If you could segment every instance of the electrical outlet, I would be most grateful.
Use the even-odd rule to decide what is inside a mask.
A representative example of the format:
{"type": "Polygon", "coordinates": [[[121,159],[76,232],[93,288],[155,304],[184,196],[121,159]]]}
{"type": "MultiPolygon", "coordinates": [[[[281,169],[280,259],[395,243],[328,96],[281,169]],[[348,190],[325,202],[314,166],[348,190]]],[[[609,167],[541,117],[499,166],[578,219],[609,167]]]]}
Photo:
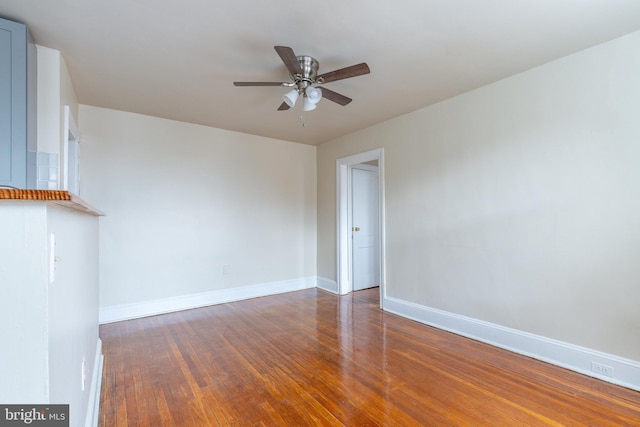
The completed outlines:
{"type": "Polygon", "coordinates": [[[591,365],[591,370],[596,373],[605,376],[610,377],[614,377],[614,368],[610,366],[606,365],[596,362],[592,362],[591,365]]]}
{"type": "Polygon", "coordinates": [[[222,270],[222,274],[225,275],[229,275],[230,273],[230,266],[228,264],[224,264],[222,270]]]}

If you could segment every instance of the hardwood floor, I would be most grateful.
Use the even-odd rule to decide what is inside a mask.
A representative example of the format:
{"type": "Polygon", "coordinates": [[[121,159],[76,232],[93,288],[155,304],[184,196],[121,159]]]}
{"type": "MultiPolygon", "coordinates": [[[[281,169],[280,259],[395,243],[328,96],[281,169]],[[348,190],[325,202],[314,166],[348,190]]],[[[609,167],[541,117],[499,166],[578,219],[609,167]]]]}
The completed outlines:
{"type": "Polygon", "coordinates": [[[327,425],[364,426],[433,426],[453,425],[476,426],[578,425],[607,426],[640,426],[640,393],[521,356],[383,312],[379,309],[378,289],[360,291],[344,297],[314,289],[301,291],[100,326],[105,361],[99,426],[304,426],[327,425]]]}

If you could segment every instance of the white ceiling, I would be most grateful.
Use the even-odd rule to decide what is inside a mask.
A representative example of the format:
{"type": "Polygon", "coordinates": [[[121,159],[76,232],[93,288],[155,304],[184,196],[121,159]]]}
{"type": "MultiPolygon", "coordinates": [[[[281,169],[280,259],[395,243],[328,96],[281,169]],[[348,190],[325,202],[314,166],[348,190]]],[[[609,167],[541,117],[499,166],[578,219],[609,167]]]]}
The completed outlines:
{"type": "Polygon", "coordinates": [[[0,16],[28,24],[36,44],[60,50],[66,60],[80,103],[133,112],[314,145],[434,103],[600,43],[640,29],[640,1],[636,0],[326,0],[322,2],[271,0],[0,0],[0,16]],[[277,111],[286,87],[234,87],[232,81],[288,81],[288,73],[272,46],[291,46],[297,55],[311,55],[320,61],[320,73],[367,61],[372,71],[369,75],[330,83],[326,86],[355,100],[344,108],[328,100],[321,101],[316,110],[303,114],[300,105],[287,111],[277,111]]]}

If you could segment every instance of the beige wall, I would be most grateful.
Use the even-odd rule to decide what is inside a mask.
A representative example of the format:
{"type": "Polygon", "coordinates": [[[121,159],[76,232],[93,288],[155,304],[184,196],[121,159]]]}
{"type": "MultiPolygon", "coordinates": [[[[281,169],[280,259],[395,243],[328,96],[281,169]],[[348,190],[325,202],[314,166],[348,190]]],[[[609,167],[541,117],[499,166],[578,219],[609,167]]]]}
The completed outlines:
{"type": "Polygon", "coordinates": [[[387,294],[399,299],[640,361],[640,312],[637,305],[640,300],[640,127],[640,33],[634,33],[435,105],[318,146],[318,276],[336,279],[335,159],[382,146],[385,150],[387,294]]]}
{"type": "Polygon", "coordinates": [[[80,109],[81,153],[81,191],[83,198],[107,214],[101,221],[100,249],[101,307],[110,307],[219,290],[316,276],[316,147],[309,146],[130,113],[81,105],[80,109]]]}
{"type": "Polygon", "coordinates": [[[60,138],[61,134],[60,125],[60,55],[59,51],[41,46],[37,46],[38,76],[37,90],[38,92],[37,112],[38,116],[37,127],[38,131],[38,151],[42,151],[50,153],[60,153],[60,138]]]}
{"type": "Polygon", "coordinates": [[[65,61],[59,51],[38,45],[37,49],[38,71],[38,150],[53,153],[62,153],[64,140],[64,106],[69,105],[73,119],[77,122],[79,105],[65,61]]]}
{"type": "Polygon", "coordinates": [[[58,182],[61,189],[65,167],[64,158],[64,150],[66,135],[64,135],[65,125],[64,107],[69,105],[73,121],[77,124],[79,105],[71,79],[64,59],[60,51],[37,45],[38,77],[38,97],[37,150],[42,152],[59,154],[59,173],[58,182]]]}
{"type": "MultiPolygon", "coordinates": [[[[71,114],[76,123],[78,119],[79,105],[68,69],[64,57],[60,54],[60,103],[63,107],[67,104],[70,108],[71,114]]],[[[64,127],[64,114],[62,114],[61,127],[64,127]]],[[[62,135],[63,139],[66,136],[62,135]]]]}

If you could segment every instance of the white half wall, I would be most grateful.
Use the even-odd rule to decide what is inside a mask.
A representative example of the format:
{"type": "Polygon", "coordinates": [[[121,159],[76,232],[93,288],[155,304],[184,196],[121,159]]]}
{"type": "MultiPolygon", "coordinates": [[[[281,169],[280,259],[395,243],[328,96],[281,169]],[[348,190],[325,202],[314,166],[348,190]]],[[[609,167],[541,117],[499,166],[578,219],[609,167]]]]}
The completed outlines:
{"type": "Polygon", "coordinates": [[[78,125],[81,132],[81,191],[84,199],[108,214],[101,220],[100,249],[100,305],[102,309],[215,292],[259,284],[297,280],[316,276],[316,151],[315,147],[136,114],[81,105],[78,125]]]}
{"type": "Polygon", "coordinates": [[[46,244],[47,229],[46,206],[41,203],[25,203],[3,200],[0,206],[0,276],[2,295],[0,299],[0,320],[3,326],[0,330],[0,338],[3,348],[0,353],[0,401],[6,404],[17,404],[27,402],[49,402],[48,324],[47,320],[48,304],[48,248],[46,244]]]}
{"type": "Polygon", "coordinates": [[[99,274],[98,253],[99,217],[51,204],[47,208],[48,233],[55,235],[55,247],[53,256],[55,265],[54,281],[48,286],[48,350],[50,403],[70,404],[70,418],[74,420],[84,420],[94,411],[95,405],[89,404],[101,390],[91,389],[93,376],[103,374],[95,362],[100,356],[101,346],[98,327],[98,278],[99,274]]]}
{"type": "Polygon", "coordinates": [[[4,344],[0,356],[0,401],[9,404],[69,404],[73,425],[82,425],[87,418],[95,419],[100,390],[99,386],[101,351],[98,326],[98,217],[51,203],[28,200],[1,200],[0,207],[0,281],[3,293],[0,302],[0,341],[4,344]]]}
{"type": "Polygon", "coordinates": [[[412,113],[318,146],[318,276],[331,280],[336,278],[335,159],[380,147],[385,149],[386,236],[387,298],[489,324],[636,362],[640,361],[640,285],[640,169],[637,164],[640,156],[640,32],[636,32],[412,113]]]}

